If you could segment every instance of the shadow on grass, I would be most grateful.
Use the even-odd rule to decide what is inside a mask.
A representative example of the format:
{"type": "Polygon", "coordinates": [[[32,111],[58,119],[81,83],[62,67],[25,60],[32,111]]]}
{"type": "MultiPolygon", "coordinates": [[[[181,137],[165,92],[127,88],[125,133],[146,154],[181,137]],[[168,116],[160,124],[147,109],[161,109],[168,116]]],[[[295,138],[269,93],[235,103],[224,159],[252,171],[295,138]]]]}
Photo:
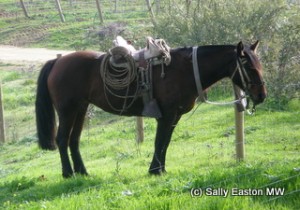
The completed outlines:
{"type": "Polygon", "coordinates": [[[143,200],[144,196],[148,196],[161,197],[168,200],[181,197],[191,193],[191,189],[196,188],[200,188],[204,191],[209,188],[217,190],[222,189],[230,190],[228,196],[224,198],[219,195],[211,196],[204,195],[205,200],[217,202],[221,206],[226,203],[231,202],[235,205],[240,205],[241,208],[250,205],[257,204],[267,209],[271,209],[277,207],[283,207],[291,209],[295,209],[299,204],[300,168],[295,168],[300,160],[295,160],[288,163],[256,163],[253,165],[243,163],[220,168],[213,168],[199,173],[199,169],[171,173],[161,177],[129,175],[120,177],[116,174],[112,174],[104,177],[85,176],[78,176],[68,179],[49,180],[45,177],[33,178],[24,177],[0,184],[0,202],[4,205],[15,205],[32,202],[49,201],[56,199],[74,196],[87,193],[91,191],[97,191],[105,193],[121,192],[120,186],[136,189],[136,199],[143,200]],[[244,189],[243,193],[249,192],[249,190],[262,190],[264,194],[260,196],[254,195],[239,195],[233,196],[231,189],[244,189]],[[283,195],[276,194],[276,189],[284,189],[283,195]],[[274,189],[274,194],[270,195],[266,195],[267,189],[271,190],[274,189]],[[242,204],[243,200],[247,200],[248,204],[242,204]],[[217,197],[222,197],[221,199],[217,199],[217,197]]]}
{"type": "Polygon", "coordinates": [[[46,177],[42,176],[38,178],[32,178],[24,177],[8,182],[6,182],[0,185],[0,203],[3,203],[5,206],[5,203],[18,204],[31,201],[35,202],[41,200],[50,200],[66,195],[74,195],[78,194],[83,193],[91,189],[100,189],[104,184],[105,186],[105,181],[97,178],[91,177],[78,176],[68,179],[61,179],[56,182],[49,181],[46,177]]]}
{"type": "Polygon", "coordinates": [[[252,202],[259,203],[267,207],[273,207],[277,205],[293,209],[298,206],[300,206],[300,202],[299,198],[300,194],[300,168],[294,168],[293,166],[299,166],[296,159],[295,162],[286,164],[282,163],[258,163],[255,165],[241,164],[236,167],[214,169],[197,177],[193,176],[184,188],[185,192],[191,193],[191,189],[202,189],[203,196],[223,197],[224,195],[223,190],[228,190],[228,195],[224,198],[234,199],[240,197],[240,198],[245,197],[251,198],[252,202]]]}

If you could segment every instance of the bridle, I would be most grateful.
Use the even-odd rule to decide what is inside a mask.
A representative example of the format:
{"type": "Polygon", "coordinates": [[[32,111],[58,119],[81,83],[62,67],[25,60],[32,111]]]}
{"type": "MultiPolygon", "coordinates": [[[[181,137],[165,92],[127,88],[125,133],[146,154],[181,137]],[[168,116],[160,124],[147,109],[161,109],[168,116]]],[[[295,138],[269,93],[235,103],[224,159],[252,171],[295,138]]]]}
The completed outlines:
{"type": "MultiPolygon", "coordinates": [[[[245,92],[245,96],[247,100],[247,105],[246,109],[248,110],[249,109],[249,105],[250,91],[251,86],[264,86],[265,84],[264,80],[263,82],[262,80],[261,83],[253,83],[244,65],[249,62],[248,61],[245,57],[243,57],[237,56],[237,66],[230,78],[233,82],[233,78],[237,72],[238,72],[241,79],[242,87],[242,88],[245,92]]],[[[255,108],[255,104],[253,104],[253,106],[251,109],[250,114],[254,114],[256,110],[255,108]]]]}

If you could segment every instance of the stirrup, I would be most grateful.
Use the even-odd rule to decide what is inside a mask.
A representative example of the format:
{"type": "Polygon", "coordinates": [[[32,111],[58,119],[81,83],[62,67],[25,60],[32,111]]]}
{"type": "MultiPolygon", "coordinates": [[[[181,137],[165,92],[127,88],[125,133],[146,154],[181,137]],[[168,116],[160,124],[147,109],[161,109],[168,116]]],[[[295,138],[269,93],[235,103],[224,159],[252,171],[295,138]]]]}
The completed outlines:
{"type": "Polygon", "coordinates": [[[153,99],[149,101],[144,107],[142,114],[143,116],[157,118],[157,119],[162,117],[162,115],[159,107],[156,100],[154,99],[153,99]]]}

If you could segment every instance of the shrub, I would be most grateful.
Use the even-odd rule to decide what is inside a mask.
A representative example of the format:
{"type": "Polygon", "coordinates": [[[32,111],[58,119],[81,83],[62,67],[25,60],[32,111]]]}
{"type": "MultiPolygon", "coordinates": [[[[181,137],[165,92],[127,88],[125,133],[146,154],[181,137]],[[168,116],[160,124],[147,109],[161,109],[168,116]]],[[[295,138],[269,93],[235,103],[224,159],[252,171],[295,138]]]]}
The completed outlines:
{"type": "Polygon", "coordinates": [[[237,43],[241,40],[248,42],[253,42],[256,40],[261,40],[260,55],[264,69],[264,76],[267,83],[267,87],[271,104],[280,104],[277,108],[285,107],[286,103],[292,98],[299,97],[300,87],[300,61],[299,57],[300,39],[300,19],[299,15],[300,5],[293,4],[283,0],[276,0],[271,4],[265,1],[254,0],[252,1],[242,0],[224,1],[226,0],[210,1],[178,1],[172,1],[173,6],[169,7],[167,2],[163,7],[155,31],[159,37],[164,37],[172,47],[186,45],[233,44],[237,43]]]}

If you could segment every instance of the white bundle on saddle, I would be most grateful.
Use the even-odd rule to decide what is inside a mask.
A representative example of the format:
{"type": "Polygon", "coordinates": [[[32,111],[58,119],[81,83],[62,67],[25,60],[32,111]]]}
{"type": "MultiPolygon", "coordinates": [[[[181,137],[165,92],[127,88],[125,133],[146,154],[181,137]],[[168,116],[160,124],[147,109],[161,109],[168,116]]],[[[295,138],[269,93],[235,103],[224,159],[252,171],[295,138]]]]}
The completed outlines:
{"type": "Polygon", "coordinates": [[[118,46],[126,48],[129,52],[131,54],[136,52],[136,49],[122,37],[121,36],[117,36],[115,40],[113,40],[113,43],[115,47],[119,47],[118,46]]]}

